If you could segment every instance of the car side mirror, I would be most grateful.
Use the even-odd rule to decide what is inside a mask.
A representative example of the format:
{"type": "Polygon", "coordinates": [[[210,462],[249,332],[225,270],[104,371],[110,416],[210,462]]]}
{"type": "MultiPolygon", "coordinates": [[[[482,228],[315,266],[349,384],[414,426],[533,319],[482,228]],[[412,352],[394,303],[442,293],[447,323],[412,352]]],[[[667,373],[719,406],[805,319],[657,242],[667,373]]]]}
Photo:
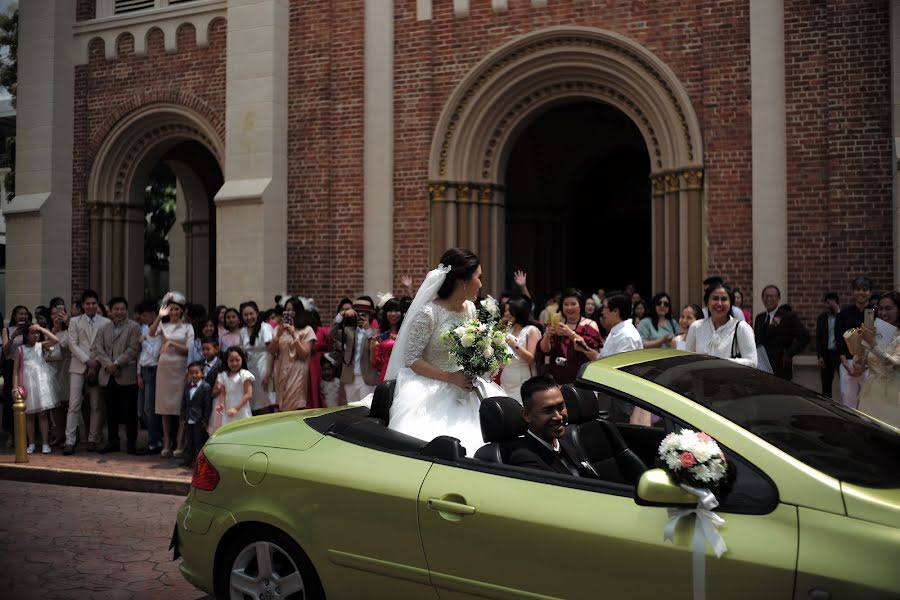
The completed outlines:
{"type": "Polygon", "coordinates": [[[635,502],[640,505],[651,506],[696,505],[698,500],[696,496],[685,491],[674,482],[665,470],[656,468],[644,471],[639,480],[635,492],[635,502]]]}

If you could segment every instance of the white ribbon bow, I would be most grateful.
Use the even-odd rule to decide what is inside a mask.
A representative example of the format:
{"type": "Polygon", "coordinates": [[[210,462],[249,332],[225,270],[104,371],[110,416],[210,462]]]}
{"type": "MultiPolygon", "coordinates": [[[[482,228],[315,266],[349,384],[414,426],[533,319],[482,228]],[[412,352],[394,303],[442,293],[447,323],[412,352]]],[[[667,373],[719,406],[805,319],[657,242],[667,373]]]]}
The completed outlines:
{"type": "Polygon", "coordinates": [[[698,497],[698,503],[695,508],[687,509],[668,508],[669,518],[664,529],[664,541],[674,542],[675,529],[679,520],[684,517],[691,515],[695,515],[692,549],[692,558],[693,596],[694,600],[705,600],[705,549],[707,542],[712,547],[718,559],[727,551],[727,547],[718,529],[725,524],[725,520],[712,511],[719,503],[715,496],[709,489],[696,488],[682,483],[681,488],[698,497]]]}

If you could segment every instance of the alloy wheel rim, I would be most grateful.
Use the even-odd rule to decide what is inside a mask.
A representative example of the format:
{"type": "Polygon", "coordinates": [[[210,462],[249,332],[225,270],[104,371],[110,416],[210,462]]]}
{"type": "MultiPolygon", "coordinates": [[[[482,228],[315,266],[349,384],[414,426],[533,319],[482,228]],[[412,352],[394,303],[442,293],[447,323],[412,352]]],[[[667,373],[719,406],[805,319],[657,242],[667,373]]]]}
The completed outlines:
{"type": "Polygon", "coordinates": [[[231,569],[229,587],[231,600],[258,600],[305,599],[304,583],[298,567],[288,553],[275,543],[264,541],[251,542],[244,547],[235,559],[231,569]]]}

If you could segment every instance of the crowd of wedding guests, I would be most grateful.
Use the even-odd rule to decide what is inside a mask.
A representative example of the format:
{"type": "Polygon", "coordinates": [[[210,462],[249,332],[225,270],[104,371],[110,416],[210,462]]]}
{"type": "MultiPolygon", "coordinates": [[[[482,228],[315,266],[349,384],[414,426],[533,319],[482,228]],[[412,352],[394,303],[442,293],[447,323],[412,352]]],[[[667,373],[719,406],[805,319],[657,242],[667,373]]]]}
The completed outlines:
{"type": "MultiPolygon", "coordinates": [[[[411,282],[405,277],[406,295],[341,299],[333,313],[322,314],[312,301],[302,297],[277,297],[265,311],[249,299],[237,307],[217,306],[209,310],[176,293],[131,307],[125,298],[115,296],[104,303],[95,291],[87,290],[68,308],[61,297],[33,310],[16,305],[2,334],[4,388],[2,425],[12,444],[12,401],[20,397],[26,404],[28,451],[52,452],[54,445],[70,456],[81,442],[86,452],[121,452],[120,424],[125,424],[125,451],[131,454],[151,453],[191,464],[208,436],[230,421],[276,411],[335,406],[364,399],[384,379],[393,346],[413,293],[411,282]],[[148,447],[137,447],[139,423],[148,431],[148,447]]],[[[652,295],[648,302],[632,285],[615,292],[599,288],[588,293],[572,288],[548,294],[537,304],[527,286],[527,274],[514,273],[515,289],[504,292],[499,300],[513,359],[495,379],[508,394],[521,402],[521,384],[537,375],[550,375],[557,384],[573,383],[583,363],[622,352],[644,348],[674,348],[726,358],[791,380],[793,358],[808,348],[811,337],[801,318],[781,298],[779,287],[770,284],[761,291],[762,310],[753,318],[740,291],[719,277],[707,278],[696,302],[677,307],[665,291],[652,295]]],[[[851,302],[842,308],[837,292],[825,293],[822,312],[816,320],[815,349],[822,376],[822,394],[831,397],[835,370],[840,374],[841,401],[900,427],[900,296],[896,291],[874,294],[872,280],[858,276],[851,284],[851,302]],[[866,308],[874,308],[882,324],[895,328],[893,339],[880,343],[873,328],[860,328],[862,350],[849,348],[843,334],[864,324],[866,308]]]]}
{"type": "Polygon", "coordinates": [[[20,397],[26,405],[28,454],[39,450],[48,454],[60,446],[64,455],[72,455],[81,444],[85,451],[104,453],[123,451],[119,425],[125,424],[125,451],[130,454],[156,454],[191,464],[208,436],[230,421],[270,412],[336,406],[365,397],[382,379],[409,298],[380,297],[377,304],[370,296],[340,300],[335,314],[327,314],[324,322],[316,306],[306,298],[278,296],[273,306],[262,311],[255,301],[245,301],[237,307],[217,306],[211,310],[190,302],[179,292],[166,293],[161,302],[144,302],[132,308],[122,296],[103,302],[95,291],[87,290],[67,309],[64,299],[56,298],[32,311],[17,305],[2,332],[4,381],[3,427],[12,446],[12,402],[20,397]],[[137,447],[139,423],[147,430],[148,447],[137,447]]]}

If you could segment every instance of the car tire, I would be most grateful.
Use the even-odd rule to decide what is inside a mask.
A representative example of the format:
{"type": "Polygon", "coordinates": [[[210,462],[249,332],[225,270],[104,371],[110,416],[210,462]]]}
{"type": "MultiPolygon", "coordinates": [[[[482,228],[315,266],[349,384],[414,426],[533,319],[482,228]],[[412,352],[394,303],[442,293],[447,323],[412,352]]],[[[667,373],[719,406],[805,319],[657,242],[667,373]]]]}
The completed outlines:
{"type": "Polygon", "coordinates": [[[215,591],[217,600],[242,600],[266,593],[273,599],[296,600],[325,600],[325,595],[318,576],[307,555],[291,537],[277,529],[266,526],[260,526],[240,535],[229,543],[222,555],[220,566],[216,571],[215,591]],[[269,564],[265,564],[266,556],[269,564]]]}

